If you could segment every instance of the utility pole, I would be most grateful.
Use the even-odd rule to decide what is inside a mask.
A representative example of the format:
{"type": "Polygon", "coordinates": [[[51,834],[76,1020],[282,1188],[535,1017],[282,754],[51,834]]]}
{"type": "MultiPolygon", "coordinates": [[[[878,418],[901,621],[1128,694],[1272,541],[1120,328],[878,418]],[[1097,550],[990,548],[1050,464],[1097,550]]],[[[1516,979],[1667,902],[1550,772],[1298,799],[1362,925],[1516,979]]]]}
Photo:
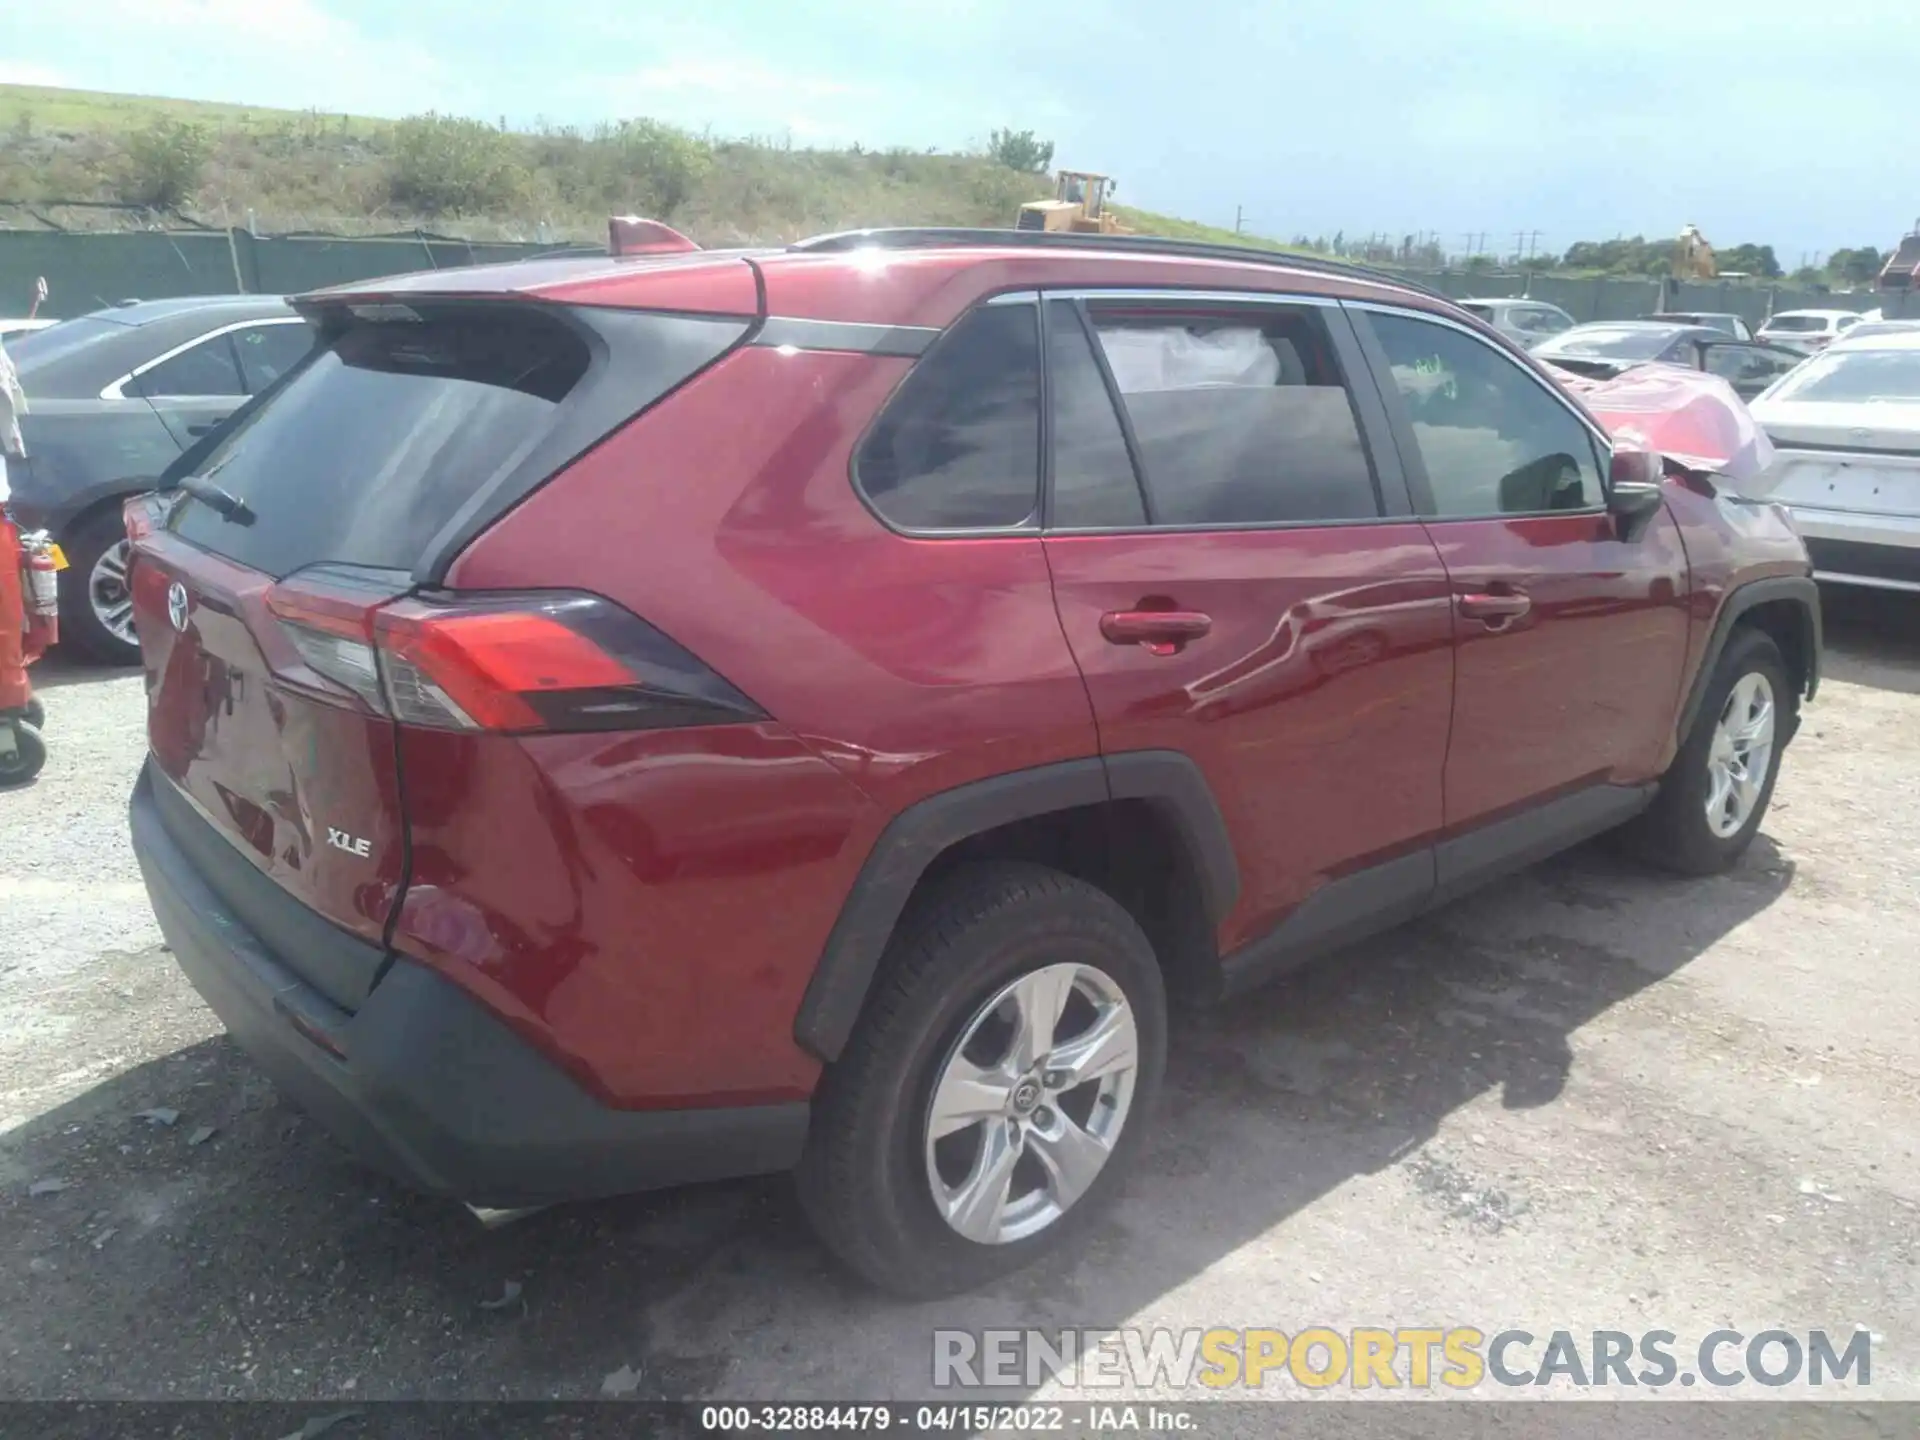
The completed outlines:
{"type": "Polygon", "coordinates": [[[1243,207],[1236,204],[1236,216],[1234,230],[1237,236],[1243,232],[1243,207]]]}

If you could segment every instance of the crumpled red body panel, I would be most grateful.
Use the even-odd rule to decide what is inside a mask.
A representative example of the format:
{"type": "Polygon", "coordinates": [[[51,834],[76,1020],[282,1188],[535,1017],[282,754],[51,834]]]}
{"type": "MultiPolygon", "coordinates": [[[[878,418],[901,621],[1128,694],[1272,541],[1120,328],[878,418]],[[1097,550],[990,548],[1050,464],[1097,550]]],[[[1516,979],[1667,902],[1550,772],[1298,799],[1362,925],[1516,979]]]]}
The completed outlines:
{"type": "Polygon", "coordinates": [[[1659,452],[1686,467],[1721,474],[1736,483],[1758,477],[1773,461],[1772,445],[1736,392],[1718,376],[1676,366],[1646,363],[1608,381],[1592,380],[1549,366],[1558,382],[1579,397],[1613,437],[1630,445],[1659,452]]]}

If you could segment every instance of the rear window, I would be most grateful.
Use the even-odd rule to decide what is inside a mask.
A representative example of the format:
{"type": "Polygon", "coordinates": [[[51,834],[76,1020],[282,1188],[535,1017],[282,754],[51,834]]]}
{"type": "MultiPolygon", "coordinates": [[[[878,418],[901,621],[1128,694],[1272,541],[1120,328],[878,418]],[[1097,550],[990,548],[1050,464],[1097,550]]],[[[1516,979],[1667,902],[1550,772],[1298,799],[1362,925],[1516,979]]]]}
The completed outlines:
{"type": "Polygon", "coordinates": [[[1920,350],[1861,350],[1831,350],[1808,363],[1770,397],[1776,400],[1835,403],[1920,402],[1920,350]]]}
{"type": "Polygon", "coordinates": [[[79,352],[99,341],[128,334],[129,327],[116,322],[90,317],[80,317],[27,333],[8,336],[1,342],[23,376],[31,374],[34,369],[79,352]]]}
{"type": "Polygon", "coordinates": [[[501,507],[727,348],[741,324],[611,311],[579,324],[550,308],[496,304],[384,307],[321,340],[314,353],[278,393],[245,418],[195,466],[194,473],[243,501],[255,518],[243,525],[188,497],[174,510],[171,529],[196,545],[278,577],[319,561],[411,570],[443,529],[480,494],[501,495],[501,507]],[[593,323],[616,342],[596,391],[586,323],[593,323]]]}
{"type": "Polygon", "coordinates": [[[1825,316],[1784,314],[1775,316],[1767,322],[1766,329],[1778,333],[1820,333],[1828,330],[1828,320],[1825,316]]]}
{"type": "Polygon", "coordinates": [[[1535,353],[1547,358],[1554,355],[1595,356],[1625,359],[1651,359],[1663,353],[1675,340],[1675,332],[1667,329],[1630,329],[1618,327],[1592,326],[1570,330],[1538,347],[1535,353]]]}
{"type": "Polygon", "coordinates": [[[1462,302],[1462,308],[1479,318],[1486,320],[1492,320],[1494,313],[1493,306],[1470,302],[1462,302]]]}

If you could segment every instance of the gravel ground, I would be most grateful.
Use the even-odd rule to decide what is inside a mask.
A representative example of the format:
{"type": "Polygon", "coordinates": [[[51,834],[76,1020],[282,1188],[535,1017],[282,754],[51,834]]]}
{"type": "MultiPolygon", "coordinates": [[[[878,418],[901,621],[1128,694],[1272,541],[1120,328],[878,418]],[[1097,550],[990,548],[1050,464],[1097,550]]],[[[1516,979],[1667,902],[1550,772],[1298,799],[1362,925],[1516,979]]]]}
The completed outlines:
{"type": "Polygon", "coordinates": [[[275,1093],[228,1041],[161,948],[126,840],[123,805],[143,748],[140,679],[50,664],[44,677],[53,759],[36,788],[0,794],[0,1398],[595,1398],[606,1384],[635,1397],[900,1398],[928,1393],[933,1326],[1473,1326],[1676,1331],[1685,1345],[1715,1328],[1872,1331],[1874,1394],[1920,1399],[1920,971],[1912,963],[1920,919],[1920,604],[1898,597],[1830,597],[1828,682],[1787,762],[1765,833],[1734,874],[1689,884],[1645,873],[1590,846],[1222,1012],[1177,1023],[1167,1096],[1147,1170],[1086,1246],[992,1291],[947,1304],[908,1306],[877,1299],[842,1278],[810,1240],[781,1178],[549,1211],[491,1231],[461,1208],[413,1196],[360,1170],[275,1093]]]}

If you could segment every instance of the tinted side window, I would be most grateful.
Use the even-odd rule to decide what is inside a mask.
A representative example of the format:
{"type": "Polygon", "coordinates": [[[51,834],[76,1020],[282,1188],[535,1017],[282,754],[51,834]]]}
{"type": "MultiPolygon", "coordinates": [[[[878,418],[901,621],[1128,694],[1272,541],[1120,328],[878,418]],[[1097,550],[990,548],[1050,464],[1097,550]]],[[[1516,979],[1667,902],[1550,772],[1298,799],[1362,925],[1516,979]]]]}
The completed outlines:
{"type": "Polygon", "coordinates": [[[311,328],[303,323],[252,326],[236,332],[232,336],[239,354],[244,383],[249,394],[256,394],[294,366],[306,354],[315,339],[311,328]]]}
{"type": "Polygon", "coordinates": [[[1755,359],[1755,353],[1736,345],[1726,344],[1712,344],[1705,347],[1703,364],[1706,371],[1732,382],[1747,378],[1755,359]]]}
{"type": "Polygon", "coordinates": [[[904,529],[949,530],[1018,526],[1033,518],[1038,494],[1040,417],[1037,306],[1003,305],[982,307],[956,324],[912,370],[890,401],[858,452],[854,473],[862,490],[883,517],[904,529]]]}
{"type": "Polygon", "coordinates": [[[1048,313],[1049,394],[1052,408],[1053,493],[1052,524],[1064,528],[1144,525],[1146,517],[1142,496],[1119,420],[1088,336],[1072,302],[1051,301],[1048,313]]]}
{"type": "Polygon", "coordinates": [[[1157,524],[1228,525],[1368,519],[1379,515],[1377,493],[1361,433],[1322,315],[1313,307],[1264,306],[1208,312],[1116,301],[1090,303],[1089,314],[1127,412],[1157,524]]]}
{"type": "Polygon", "coordinates": [[[205,340],[142,374],[132,386],[147,398],[166,397],[239,396],[245,393],[229,336],[222,334],[205,340]]]}
{"type": "Polygon", "coordinates": [[[1387,356],[1396,386],[1406,407],[1433,494],[1433,513],[1442,516],[1479,516],[1590,509],[1603,503],[1600,475],[1592,436],[1580,420],[1516,363],[1461,331],[1423,320],[1375,313],[1367,316],[1387,356]]]}
{"type": "Polygon", "coordinates": [[[1554,309],[1538,308],[1531,312],[1533,318],[1529,329],[1542,335],[1558,334],[1571,327],[1571,321],[1562,313],[1554,309]]]}
{"type": "Polygon", "coordinates": [[[1797,367],[1806,357],[1793,352],[1781,352],[1757,345],[1713,345],[1707,350],[1706,369],[1730,382],[1760,382],[1769,381],[1797,367]]]}

